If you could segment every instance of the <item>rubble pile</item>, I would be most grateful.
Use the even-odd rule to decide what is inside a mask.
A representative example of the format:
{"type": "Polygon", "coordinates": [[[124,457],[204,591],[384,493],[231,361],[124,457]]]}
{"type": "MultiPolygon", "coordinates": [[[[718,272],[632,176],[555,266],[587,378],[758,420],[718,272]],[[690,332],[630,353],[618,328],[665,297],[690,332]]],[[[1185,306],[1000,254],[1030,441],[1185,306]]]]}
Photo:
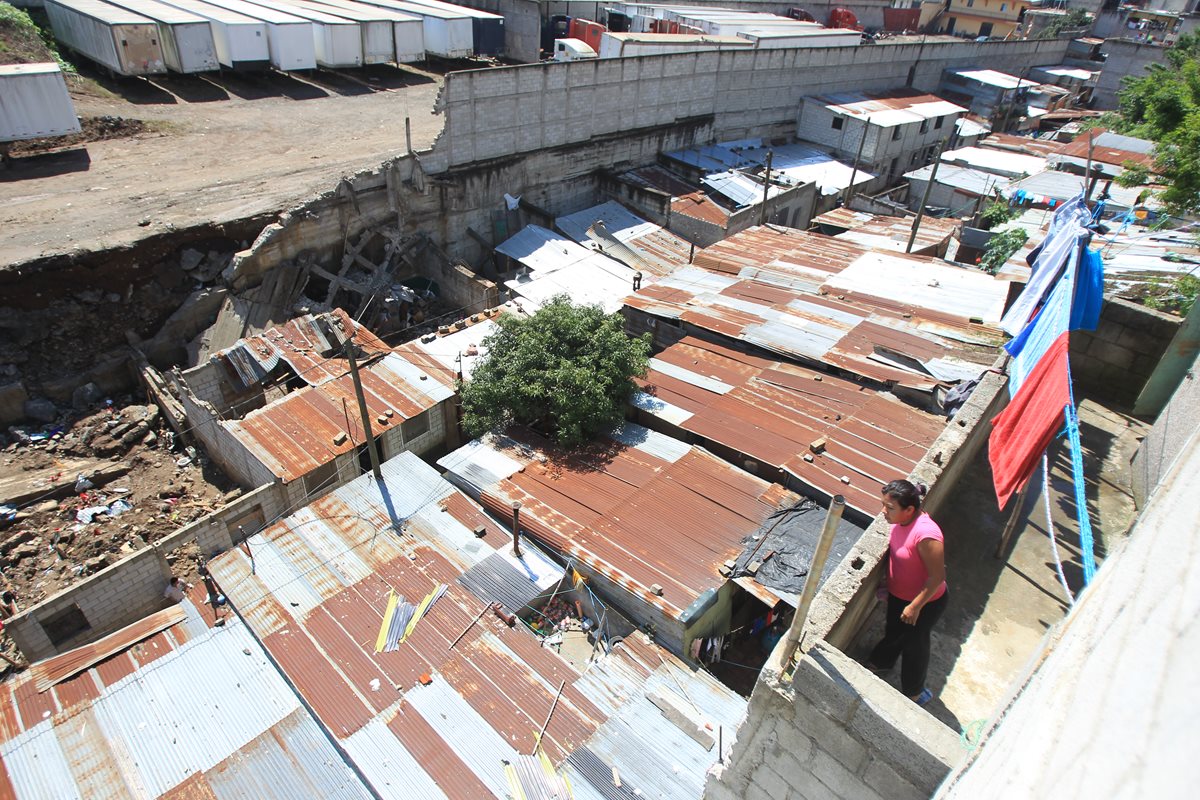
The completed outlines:
{"type": "MultiPolygon", "coordinates": [[[[127,397],[123,405],[97,397],[98,409],[81,417],[75,411],[40,425],[10,426],[0,438],[5,444],[0,463],[0,585],[15,592],[25,608],[217,509],[237,495],[223,474],[193,447],[185,445],[163,422],[158,407],[134,403],[127,397]]],[[[195,557],[179,565],[179,569],[195,573],[195,557]]],[[[77,390],[81,400],[94,392],[86,386],[77,390]]]]}

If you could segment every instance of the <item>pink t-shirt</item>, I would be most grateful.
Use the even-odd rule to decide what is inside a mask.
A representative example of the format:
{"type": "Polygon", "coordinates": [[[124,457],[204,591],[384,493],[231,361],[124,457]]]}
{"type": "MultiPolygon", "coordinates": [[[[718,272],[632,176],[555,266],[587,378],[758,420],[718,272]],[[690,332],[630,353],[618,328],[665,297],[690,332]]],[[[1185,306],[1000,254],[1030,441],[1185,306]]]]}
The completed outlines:
{"type": "MultiPolygon", "coordinates": [[[[889,541],[889,573],[888,590],[891,594],[904,600],[913,600],[919,594],[929,575],[918,551],[917,544],[926,538],[944,542],[943,534],[937,524],[923,511],[908,525],[891,525],[889,541]]],[[[946,585],[944,581],[930,600],[936,600],[946,592],[946,585]]]]}

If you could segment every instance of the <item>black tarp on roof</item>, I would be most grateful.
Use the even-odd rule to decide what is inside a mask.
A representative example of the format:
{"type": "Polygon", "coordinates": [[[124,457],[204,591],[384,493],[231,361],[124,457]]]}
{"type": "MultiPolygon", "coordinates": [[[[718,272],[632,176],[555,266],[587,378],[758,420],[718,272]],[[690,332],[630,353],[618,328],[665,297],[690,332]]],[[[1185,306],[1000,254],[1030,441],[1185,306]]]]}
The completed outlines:
{"type": "MultiPolygon", "coordinates": [[[[778,511],[766,519],[757,531],[742,541],[743,551],[737,559],[730,578],[749,576],[758,583],[777,593],[799,595],[811,566],[813,556],[828,510],[806,497],[792,507],[778,511]],[[761,562],[756,573],[751,575],[748,567],[756,561],[761,562]]],[[[826,579],[858,540],[865,529],[843,517],[839,523],[833,545],[822,573],[822,582],[826,579]]]]}

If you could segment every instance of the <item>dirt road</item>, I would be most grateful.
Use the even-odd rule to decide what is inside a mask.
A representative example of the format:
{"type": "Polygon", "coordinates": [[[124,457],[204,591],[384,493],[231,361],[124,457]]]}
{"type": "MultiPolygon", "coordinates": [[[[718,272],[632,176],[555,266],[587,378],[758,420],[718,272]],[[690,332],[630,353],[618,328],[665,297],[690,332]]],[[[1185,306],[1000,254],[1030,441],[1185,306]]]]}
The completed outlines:
{"type": "Polygon", "coordinates": [[[22,157],[0,175],[0,270],[44,256],[121,246],[149,235],[209,222],[225,222],[286,209],[312,194],[332,188],[340,177],[372,166],[405,150],[404,120],[411,117],[414,148],[429,147],[444,123],[431,111],[442,81],[439,74],[406,67],[372,67],[343,74],[320,71],[300,78],[278,74],[191,76],[111,82],[92,75],[101,85],[77,80],[72,91],[77,114],[144,120],[149,130],[131,137],[96,141],[58,152],[22,157]]]}

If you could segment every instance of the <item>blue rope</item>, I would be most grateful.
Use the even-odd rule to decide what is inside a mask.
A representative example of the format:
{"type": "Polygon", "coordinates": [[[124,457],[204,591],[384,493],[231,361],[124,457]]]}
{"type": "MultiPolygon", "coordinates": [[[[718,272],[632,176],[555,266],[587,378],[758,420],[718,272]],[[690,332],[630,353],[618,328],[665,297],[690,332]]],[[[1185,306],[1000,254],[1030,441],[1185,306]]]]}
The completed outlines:
{"type": "Polygon", "coordinates": [[[1071,379],[1068,372],[1068,383],[1070,398],[1065,410],[1066,425],[1070,446],[1075,499],[1079,528],[1084,587],[1090,584],[1095,572],[1095,563],[1093,533],[1088,512],[1079,427],[1079,421],[1076,413],[1071,379]]]}

